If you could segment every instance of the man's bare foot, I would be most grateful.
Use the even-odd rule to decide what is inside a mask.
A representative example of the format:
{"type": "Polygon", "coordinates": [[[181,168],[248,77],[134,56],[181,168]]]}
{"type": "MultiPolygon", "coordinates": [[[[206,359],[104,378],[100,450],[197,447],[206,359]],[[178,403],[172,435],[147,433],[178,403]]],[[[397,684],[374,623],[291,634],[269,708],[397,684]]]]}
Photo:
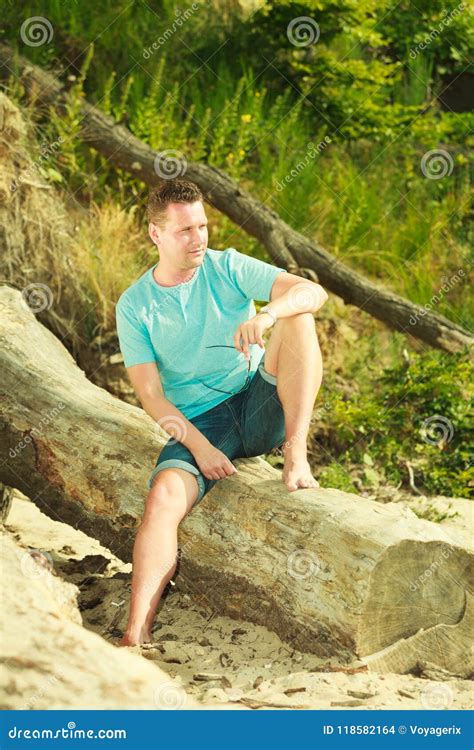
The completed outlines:
{"type": "Polygon", "coordinates": [[[147,644],[152,642],[152,637],[151,632],[142,630],[138,633],[126,631],[123,636],[118,645],[123,647],[141,645],[147,644]]]}
{"type": "Polygon", "coordinates": [[[282,474],[283,481],[290,492],[300,489],[307,488],[318,488],[320,485],[313,476],[308,462],[306,458],[306,452],[299,450],[292,451],[290,447],[284,453],[284,466],[282,474]]]}

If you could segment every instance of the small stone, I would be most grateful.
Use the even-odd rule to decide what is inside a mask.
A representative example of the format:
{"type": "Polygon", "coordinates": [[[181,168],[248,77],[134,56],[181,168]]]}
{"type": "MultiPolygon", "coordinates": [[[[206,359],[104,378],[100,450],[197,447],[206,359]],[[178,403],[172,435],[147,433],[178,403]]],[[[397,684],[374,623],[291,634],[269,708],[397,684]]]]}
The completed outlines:
{"type": "Polygon", "coordinates": [[[198,681],[203,681],[222,680],[224,677],[224,675],[215,673],[207,673],[201,672],[203,673],[197,673],[193,675],[193,680],[198,681]]]}
{"type": "Polygon", "coordinates": [[[204,702],[218,701],[223,703],[229,701],[229,696],[220,688],[209,688],[200,696],[199,701],[204,702]]]}
{"type": "Polygon", "coordinates": [[[231,665],[233,661],[229,656],[227,653],[221,653],[219,657],[219,660],[221,664],[222,665],[220,666],[227,667],[231,665]]]}
{"type": "Polygon", "coordinates": [[[255,680],[253,684],[253,689],[257,689],[263,682],[264,680],[263,676],[258,676],[255,680]]]}
{"type": "Polygon", "coordinates": [[[239,688],[225,688],[225,692],[228,697],[229,700],[237,701],[241,699],[244,694],[243,690],[239,688]]]}
{"type": "Polygon", "coordinates": [[[160,642],[169,641],[178,641],[179,639],[178,635],[177,635],[173,633],[164,633],[158,638],[156,639],[160,642]]]}
{"type": "Polygon", "coordinates": [[[363,700],[356,699],[352,699],[350,700],[331,701],[330,704],[332,706],[353,707],[358,706],[365,705],[363,700]]]}
{"type": "Polygon", "coordinates": [[[365,699],[371,698],[375,696],[376,693],[374,693],[363,691],[353,690],[347,689],[347,694],[354,698],[365,699]]]}
{"type": "Polygon", "coordinates": [[[412,699],[416,698],[415,697],[412,693],[406,690],[402,689],[398,689],[397,691],[400,696],[412,699]]]}
{"type": "Polygon", "coordinates": [[[210,646],[212,645],[208,638],[204,636],[201,637],[197,639],[197,641],[198,644],[203,647],[210,646]]]}

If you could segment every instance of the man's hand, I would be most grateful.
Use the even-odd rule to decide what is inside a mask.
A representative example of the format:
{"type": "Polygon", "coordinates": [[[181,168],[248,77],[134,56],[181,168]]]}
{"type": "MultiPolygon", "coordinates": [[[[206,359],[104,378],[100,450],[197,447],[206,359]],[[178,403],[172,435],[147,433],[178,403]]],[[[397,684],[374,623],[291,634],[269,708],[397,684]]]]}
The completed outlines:
{"type": "Polygon", "coordinates": [[[253,317],[239,326],[233,338],[234,344],[237,350],[244,353],[246,360],[250,357],[249,345],[253,344],[257,344],[264,349],[264,341],[262,335],[264,331],[272,326],[273,322],[271,316],[266,314],[261,314],[253,317]]]}
{"type": "Polygon", "coordinates": [[[219,480],[238,472],[236,468],[224,453],[208,442],[192,452],[202,474],[208,479],[219,480]]]}

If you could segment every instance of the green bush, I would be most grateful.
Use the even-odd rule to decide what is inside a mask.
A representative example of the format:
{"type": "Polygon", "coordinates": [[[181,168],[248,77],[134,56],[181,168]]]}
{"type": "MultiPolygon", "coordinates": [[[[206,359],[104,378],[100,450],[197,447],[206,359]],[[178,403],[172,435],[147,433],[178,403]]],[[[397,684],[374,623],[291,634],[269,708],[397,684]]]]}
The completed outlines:
{"type": "Polygon", "coordinates": [[[328,384],[325,399],[329,406],[325,411],[325,427],[327,431],[327,448],[339,463],[360,466],[362,482],[371,487],[377,475],[392,483],[403,483],[408,486],[409,475],[408,466],[412,468],[416,487],[430,494],[440,494],[465,497],[471,495],[474,487],[474,474],[470,446],[474,445],[473,424],[473,398],[474,394],[472,366],[467,353],[446,354],[436,351],[410,355],[410,363],[387,368],[375,379],[361,379],[355,394],[345,398],[328,384]]]}

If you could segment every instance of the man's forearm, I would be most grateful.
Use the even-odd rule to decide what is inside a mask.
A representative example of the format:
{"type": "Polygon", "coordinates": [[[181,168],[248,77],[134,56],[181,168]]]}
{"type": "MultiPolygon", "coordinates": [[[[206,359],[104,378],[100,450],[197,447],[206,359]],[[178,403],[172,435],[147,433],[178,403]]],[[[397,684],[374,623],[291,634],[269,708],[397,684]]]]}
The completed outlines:
{"type": "Polygon", "coordinates": [[[173,438],[184,445],[193,453],[196,449],[204,444],[209,442],[205,436],[167,399],[159,394],[152,394],[139,398],[143,408],[152,418],[156,422],[173,438]]]}
{"type": "Polygon", "coordinates": [[[301,313],[309,312],[314,313],[318,311],[324,304],[328,298],[328,295],[322,286],[313,282],[303,281],[299,284],[296,284],[283,294],[265,305],[265,307],[270,309],[275,314],[278,319],[292,316],[301,313]]]}

